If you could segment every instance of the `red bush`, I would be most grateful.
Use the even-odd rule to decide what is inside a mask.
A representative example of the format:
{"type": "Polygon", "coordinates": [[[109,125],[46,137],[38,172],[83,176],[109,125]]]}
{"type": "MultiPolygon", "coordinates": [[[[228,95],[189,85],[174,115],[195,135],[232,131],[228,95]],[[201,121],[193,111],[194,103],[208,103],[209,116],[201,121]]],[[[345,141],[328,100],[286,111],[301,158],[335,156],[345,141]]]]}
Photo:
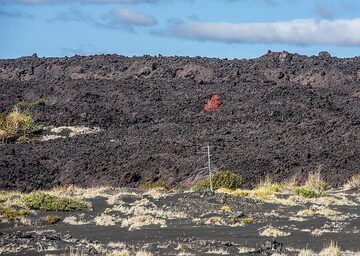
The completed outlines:
{"type": "Polygon", "coordinates": [[[214,109],[218,109],[222,103],[219,96],[217,95],[213,95],[210,100],[209,100],[207,104],[204,105],[204,111],[208,111],[214,109]]]}

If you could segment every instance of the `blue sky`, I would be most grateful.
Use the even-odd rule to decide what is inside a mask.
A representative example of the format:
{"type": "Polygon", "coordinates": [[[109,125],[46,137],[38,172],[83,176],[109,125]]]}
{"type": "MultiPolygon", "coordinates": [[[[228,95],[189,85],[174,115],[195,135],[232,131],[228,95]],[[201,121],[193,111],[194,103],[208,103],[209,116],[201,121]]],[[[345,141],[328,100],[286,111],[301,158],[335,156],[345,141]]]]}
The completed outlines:
{"type": "Polygon", "coordinates": [[[154,55],[160,54],[164,55],[203,56],[225,58],[253,58],[263,55],[267,50],[296,52],[301,54],[314,55],[321,51],[325,50],[338,57],[360,56],[360,6],[357,0],[210,0],[0,0],[0,58],[14,58],[36,53],[40,56],[71,56],[75,54],[83,55],[113,53],[130,56],[147,54],[154,55]]]}

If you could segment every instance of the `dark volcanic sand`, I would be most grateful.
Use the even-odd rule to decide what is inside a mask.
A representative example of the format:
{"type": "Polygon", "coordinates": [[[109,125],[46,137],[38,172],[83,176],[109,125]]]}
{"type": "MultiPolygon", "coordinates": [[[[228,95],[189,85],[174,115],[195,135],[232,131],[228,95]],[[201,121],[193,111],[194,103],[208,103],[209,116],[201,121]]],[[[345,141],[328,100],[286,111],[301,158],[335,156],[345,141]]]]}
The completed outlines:
{"type": "Polygon", "coordinates": [[[43,125],[101,127],[104,131],[100,133],[48,141],[0,145],[0,189],[37,189],[72,183],[84,186],[102,185],[131,186],[147,180],[163,180],[172,184],[190,185],[200,169],[205,166],[205,158],[200,152],[207,141],[212,145],[213,163],[223,169],[240,173],[245,179],[245,186],[251,186],[267,173],[279,180],[299,174],[302,179],[308,171],[320,169],[325,180],[335,186],[341,184],[359,171],[360,161],[360,58],[339,59],[331,57],[326,53],[311,57],[294,54],[270,52],[260,58],[249,60],[224,60],[204,58],[169,57],[153,57],[147,56],[130,58],[114,55],[62,58],[39,58],[35,56],[9,60],[0,60],[0,111],[8,112],[17,102],[33,102],[31,110],[37,122],[43,125]],[[220,95],[222,102],[220,109],[207,112],[203,112],[203,105],[215,94],[220,95]]]}
{"type": "Polygon", "coordinates": [[[351,201],[352,205],[321,205],[321,198],[315,201],[320,208],[333,210],[337,212],[334,216],[324,216],[318,215],[299,217],[297,212],[316,206],[311,203],[298,203],[294,206],[282,205],[275,203],[267,203],[249,198],[233,197],[224,194],[188,193],[169,194],[166,190],[160,198],[138,192],[131,194],[135,190],[113,190],[102,194],[103,197],[98,197],[91,199],[93,209],[87,212],[79,213],[57,213],[38,211],[31,213],[27,218],[31,221],[26,224],[12,221],[5,223],[0,223],[0,249],[20,248],[17,253],[9,253],[9,255],[58,255],[68,253],[72,248],[87,255],[102,255],[115,249],[110,247],[109,242],[120,242],[125,243],[125,248],[131,251],[138,251],[141,247],[155,255],[177,255],[181,252],[192,253],[192,255],[209,255],[209,251],[222,249],[232,255],[239,255],[239,249],[245,247],[251,248],[253,254],[245,253],[240,255],[271,255],[282,252],[284,256],[298,256],[299,250],[307,248],[318,252],[328,245],[332,241],[338,244],[343,252],[350,251],[346,256],[355,256],[360,254],[359,217],[359,192],[333,193],[329,195],[336,198],[346,198],[351,201]],[[133,215],[153,215],[166,221],[166,228],[158,225],[143,226],[138,230],[130,230],[126,227],[122,227],[122,222],[133,215]],[[227,221],[231,215],[239,215],[241,211],[243,215],[236,219],[237,223],[241,223],[241,218],[252,217],[255,223],[231,227],[227,221]],[[104,213],[109,216],[113,216],[116,223],[109,226],[95,225],[94,218],[104,213]],[[270,226],[283,231],[289,234],[279,237],[261,236],[259,232],[270,226]],[[55,214],[63,220],[53,226],[39,221],[42,215],[55,214]],[[71,225],[62,221],[68,216],[77,216],[88,224],[71,225]],[[227,222],[222,224],[209,224],[204,222],[212,216],[216,216],[227,222]],[[160,215],[168,211],[172,214],[185,213],[187,217],[170,216],[166,218],[160,215]],[[276,243],[282,243],[282,248],[267,248],[267,244],[276,243]],[[220,207],[225,204],[231,207],[231,212],[222,212],[220,207]],[[133,207],[137,209],[128,215],[124,209],[133,207]],[[318,229],[324,233],[316,235],[314,231],[318,229]],[[116,200],[106,201],[115,195],[116,200]],[[148,208],[152,213],[146,212],[148,208]]]}

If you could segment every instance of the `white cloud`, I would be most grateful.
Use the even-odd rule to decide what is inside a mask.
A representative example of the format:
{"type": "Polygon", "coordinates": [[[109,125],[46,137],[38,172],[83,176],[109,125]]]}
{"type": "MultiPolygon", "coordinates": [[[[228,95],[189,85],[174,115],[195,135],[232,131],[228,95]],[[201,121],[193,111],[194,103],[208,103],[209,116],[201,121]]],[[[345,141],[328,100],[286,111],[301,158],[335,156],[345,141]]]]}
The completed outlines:
{"type": "Polygon", "coordinates": [[[157,24],[157,20],[152,16],[137,12],[127,9],[121,8],[123,9],[117,9],[112,11],[111,14],[112,14],[114,18],[114,22],[124,25],[133,26],[142,26],[146,27],[155,25],[157,24]]]}
{"type": "Polygon", "coordinates": [[[121,8],[112,10],[107,14],[103,16],[103,21],[99,23],[96,23],[96,25],[106,28],[115,29],[119,28],[121,29],[125,29],[133,32],[135,27],[150,27],[156,25],[158,22],[153,16],[134,11],[125,8],[121,8]]]}
{"type": "Polygon", "coordinates": [[[329,45],[352,46],[360,46],[360,18],[350,19],[326,20],[316,21],[313,19],[299,19],[286,21],[263,23],[239,23],[213,22],[203,23],[199,22],[191,23],[182,23],[170,24],[168,29],[170,33],[175,36],[194,40],[209,41],[214,41],[232,43],[279,43],[301,45],[329,45]]]}

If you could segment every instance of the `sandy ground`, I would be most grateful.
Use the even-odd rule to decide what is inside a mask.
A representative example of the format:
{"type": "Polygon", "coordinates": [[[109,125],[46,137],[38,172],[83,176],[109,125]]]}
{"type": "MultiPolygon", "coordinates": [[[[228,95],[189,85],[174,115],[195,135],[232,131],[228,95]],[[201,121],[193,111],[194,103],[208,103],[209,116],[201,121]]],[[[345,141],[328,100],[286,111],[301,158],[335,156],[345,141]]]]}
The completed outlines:
{"type": "MultiPolygon", "coordinates": [[[[10,221],[3,220],[0,224],[0,254],[5,255],[207,255],[299,255],[300,251],[306,248],[319,252],[333,241],[341,248],[341,255],[360,255],[360,226],[359,211],[360,196],[358,191],[332,191],[319,198],[313,199],[306,199],[288,195],[279,195],[270,199],[258,199],[249,197],[235,196],[222,193],[196,192],[178,192],[153,190],[147,191],[128,189],[100,188],[95,189],[64,191],[54,191],[50,193],[75,196],[88,200],[92,205],[90,210],[82,212],[55,212],[33,211],[22,220],[10,221]],[[46,224],[40,218],[50,214],[59,216],[61,220],[55,224],[46,224]]],[[[15,192],[11,198],[18,197],[15,192]]]]}

